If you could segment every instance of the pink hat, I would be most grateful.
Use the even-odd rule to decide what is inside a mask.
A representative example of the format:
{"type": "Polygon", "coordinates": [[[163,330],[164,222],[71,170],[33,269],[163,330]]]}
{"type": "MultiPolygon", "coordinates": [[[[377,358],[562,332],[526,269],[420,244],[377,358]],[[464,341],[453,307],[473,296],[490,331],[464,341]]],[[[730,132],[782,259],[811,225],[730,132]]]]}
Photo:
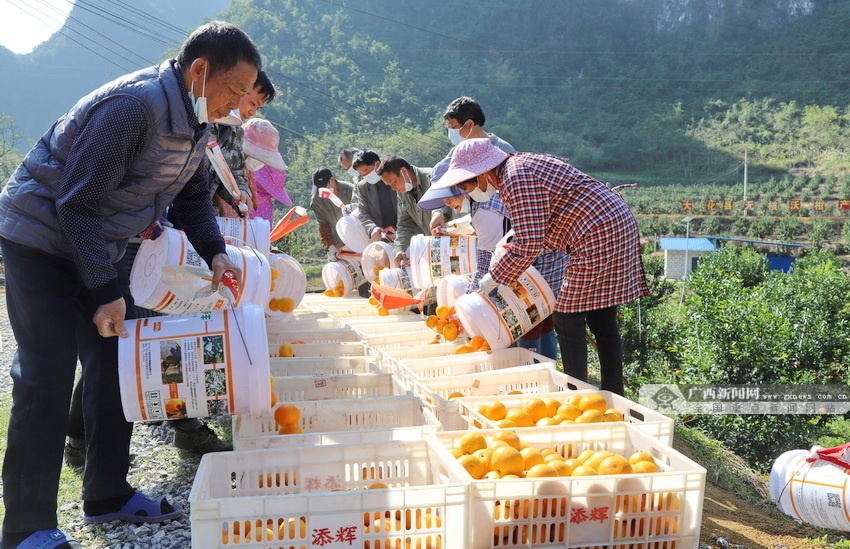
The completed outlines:
{"type": "Polygon", "coordinates": [[[252,118],[242,124],[245,134],[242,148],[244,154],[254,158],[278,170],[285,170],[287,167],[278,149],[279,145],[279,133],[270,122],[264,119],[256,118],[252,118]]]}
{"type": "Polygon", "coordinates": [[[453,186],[473,178],[500,165],[509,155],[491,143],[490,139],[486,138],[466,139],[457,145],[452,152],[449,168],[441,178],[430,187],[434,189],[440,189],[453,186]]]}

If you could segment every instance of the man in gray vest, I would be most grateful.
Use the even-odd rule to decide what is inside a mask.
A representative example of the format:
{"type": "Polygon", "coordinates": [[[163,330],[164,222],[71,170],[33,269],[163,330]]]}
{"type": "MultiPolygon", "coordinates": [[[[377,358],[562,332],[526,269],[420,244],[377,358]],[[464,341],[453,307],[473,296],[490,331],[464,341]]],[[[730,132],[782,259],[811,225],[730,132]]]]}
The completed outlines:
{"type": "Polygon", "coordinates": [[[233,25],[215,21],[198,28],[184,43],[176,59],[116,79],[82,98],[45,133],[19,165],[0,195],[0,247],[5,265],[7,309],[19,348],[12,365],[13,399],[3,471],[4,505],[2,549],[18,548],[73,549],[81,546],[57,528],[56,501],[74,372],[78,357],[84,370],[84,412],[87,453],[82,492],[84,521],[91,524],[109,521],[158,522],[179,517],[183,511],[163,498],[153,499],[135,491],[127,481],[132,424],[123,417],[118,378],[117,337],[129,337],[123,321],[134,311],[126,277],[116,268],[130,236],[155,234],[154,228],[168,205],[196,250],[214,272],[212,285],[216,288],[227,270],[242,275],[225,253],[225,244],[214,219],[207,184],[209,167],[205,157],[209,122],[226,116],[251,89],[262,61],[251,39],[233,25]]]}

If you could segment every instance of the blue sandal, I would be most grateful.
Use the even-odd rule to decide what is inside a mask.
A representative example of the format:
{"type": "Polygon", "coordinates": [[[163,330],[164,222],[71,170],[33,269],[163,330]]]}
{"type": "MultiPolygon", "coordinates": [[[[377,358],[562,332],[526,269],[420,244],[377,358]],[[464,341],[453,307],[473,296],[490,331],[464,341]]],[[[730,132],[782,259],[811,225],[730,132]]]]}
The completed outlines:
{"type": "Polygon", "coordinates": [[[136,523],[156,523],[179,518],[184,514],[180,505],[171,504],[163,497],[152,499],[137,491],[119,511],[95,516],[84,515],[84,523],[89,524],[94,524],[118,520],[136,523]]]}
{"type": "Polygon", "coordinates": [[[83,549],[81,545],[77,541],[72,538],[67,537],[65,533],[58,529],[44,530],[37,531],[28,537],[16,547],[19,549],[57,549],[61,547],[63,549],[83,549]]]}

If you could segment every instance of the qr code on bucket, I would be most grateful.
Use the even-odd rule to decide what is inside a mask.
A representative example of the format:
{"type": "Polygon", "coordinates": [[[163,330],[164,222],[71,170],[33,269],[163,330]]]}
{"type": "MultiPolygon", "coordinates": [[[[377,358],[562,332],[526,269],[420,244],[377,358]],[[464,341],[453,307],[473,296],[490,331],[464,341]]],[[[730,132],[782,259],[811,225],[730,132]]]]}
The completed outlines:
{"type": "Polygon", "coordinates": [[[827,503],[828,507],[841,508],[841,501],[839,493],[827,493],[827,503]]]}

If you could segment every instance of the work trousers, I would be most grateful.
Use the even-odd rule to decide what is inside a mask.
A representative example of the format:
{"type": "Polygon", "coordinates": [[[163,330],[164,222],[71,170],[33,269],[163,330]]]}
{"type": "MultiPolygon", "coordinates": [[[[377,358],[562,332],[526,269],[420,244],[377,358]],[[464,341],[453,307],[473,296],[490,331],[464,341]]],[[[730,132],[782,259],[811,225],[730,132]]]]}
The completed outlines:
{"type": "MultiPolygon", "coordinates": [[[[13,401],[2,474],[5,510],[3,529],[8,532],[22,532],[56,528],[57,524],[57,496],[74,377],[78,356],[84,370],[83,404],[87,453],[81,499],[88,501],[126,496],[134,492],[126,479],[129,468],[129,452],[132,424],[126,421],[121,404],[118,375],[118,337],[102,338],[92,320],[97,306],[83,282],[73,261],[0,238],[5,269],[7,309],[18,347],[11,369],[13,401]]],[[[134,309],[127,279],[118,268],[129,317],[134,309]]]]}
{"type": "Polygon", "coordinates": [[[565,373],[582,381],[587,381],[587,360],[588,356],[586,336],[586,327],[589,328],[595,339],[600,363],[601,381],[600,388],[620,395],[624,394],[622,344],[617,317],[617,306],[575,313],[554,313],[556,331],[558,338],[565,373]]]}

